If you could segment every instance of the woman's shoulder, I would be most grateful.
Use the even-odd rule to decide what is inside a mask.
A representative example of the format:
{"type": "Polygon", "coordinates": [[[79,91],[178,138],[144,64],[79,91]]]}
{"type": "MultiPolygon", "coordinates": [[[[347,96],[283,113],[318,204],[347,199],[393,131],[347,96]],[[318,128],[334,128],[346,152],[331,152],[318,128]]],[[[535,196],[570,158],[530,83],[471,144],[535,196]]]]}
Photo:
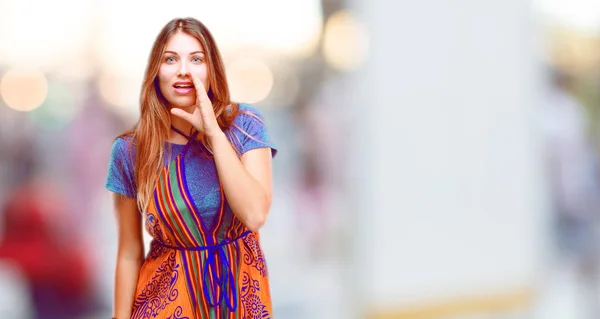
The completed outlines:
{"type": "Polygon", "coordinates": [[[135,144],[135,140],[132,134],[125,133],[118,136],[113,142],[112,146],[112,150],[113,156],[121,156],[125,154],[134,155],[136,148],[135,144]]]}
{"type": "Polygon", "coordinates": [[[236,116],[234,122],[239,125],[250,124],[247,122],[253,122],[257,120],[260,122],[264,122],[264,117],[262,113],[258,108],[253,105],[246,103],[238,103],[238,111],[236,116]]]}
{"type": "Polygon", "coordinates": [[[239,113],[251,113],[260,112],[257,107],[253,106],[252,104],[244,103],[238,103],[238,109],[239,113]]]}

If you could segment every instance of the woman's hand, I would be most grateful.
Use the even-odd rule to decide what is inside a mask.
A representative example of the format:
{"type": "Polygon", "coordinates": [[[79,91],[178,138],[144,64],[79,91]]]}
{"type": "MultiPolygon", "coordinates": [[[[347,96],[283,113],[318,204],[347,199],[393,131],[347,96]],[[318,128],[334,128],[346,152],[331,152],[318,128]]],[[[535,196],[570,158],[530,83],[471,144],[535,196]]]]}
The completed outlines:
{"type": "Polygon", "coordinates": [[[201,81],[194,75],[190,73],[196,92],[196,102],[193,113],[189,113],[180,108],[172,108],[171,113],[189,122],[195,129],[209,137],[213,137],[222,133],[222,131],[218,124],[212,103],[208,96],[205,88],[201,81]]]}

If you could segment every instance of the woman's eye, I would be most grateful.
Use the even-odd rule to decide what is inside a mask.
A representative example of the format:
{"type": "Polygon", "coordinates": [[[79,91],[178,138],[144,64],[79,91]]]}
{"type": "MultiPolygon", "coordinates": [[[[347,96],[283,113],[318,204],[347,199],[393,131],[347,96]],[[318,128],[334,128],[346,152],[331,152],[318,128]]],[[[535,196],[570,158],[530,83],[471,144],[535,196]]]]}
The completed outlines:
{"type": "Polygon", "coordinates": [[[191,60],[194,62],[198,63],[202,61],[202,59],[198,57],[195,57],[191,60]]]}
{"type": "Polygon", "coordinates": [[[175,62],[175,58],[173,57],[168,57],[164,60],[169,63],[175,62]]]}

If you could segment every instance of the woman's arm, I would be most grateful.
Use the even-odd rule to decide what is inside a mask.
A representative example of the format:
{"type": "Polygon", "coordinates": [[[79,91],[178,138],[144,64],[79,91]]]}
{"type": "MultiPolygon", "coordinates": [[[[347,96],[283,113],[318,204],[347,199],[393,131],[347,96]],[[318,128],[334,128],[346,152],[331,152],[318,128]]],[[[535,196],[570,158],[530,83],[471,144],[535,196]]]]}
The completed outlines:
{"type": "Polygon", "coordinates": [[[227,200],[234,214],[252,231],[256,231],[264,224],[271,205],[272,193],[272,156],[270,148],[258,148],[244,153],[240,159],[224,133],[209,137],[219,177],[227,200]]]}
{"type": "Polygon", "coordinates": [[[271,203],[271,176],[272,156],[270,147],[254,149],[244,153],[240,159],[225,134],[219,126],[216,117],[211,101],[207,94],[207,90],[196,75],[188,72],[193,81],[196,93],[196,105],[191,113],[179,108],[171,108],[170,113],[187,121],[197,130],[208,136],[212,149],[220,181],[227,200],[233,212],[250,230],[257,231],[265,222],[271,203]]]}
{"type": "Polygon", "coordinates": [[[114,193],[113,198],[115,210],[117,214],[118,234],[118,251],[116,265],[114,303],[114,312],[113,317],[120,319],[127,319],[131,317],[132,307],[140,269],[144,258],[144,248],[143,244],[141,215],[139,212],[135,199],[114,193]]]}

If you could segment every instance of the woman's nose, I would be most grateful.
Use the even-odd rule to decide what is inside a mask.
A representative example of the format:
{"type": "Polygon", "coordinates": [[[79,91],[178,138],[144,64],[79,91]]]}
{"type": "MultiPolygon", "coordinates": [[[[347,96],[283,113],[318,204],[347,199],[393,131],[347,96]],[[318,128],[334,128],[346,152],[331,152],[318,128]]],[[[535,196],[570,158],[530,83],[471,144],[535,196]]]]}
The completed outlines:
{"type": "Polygon", "coordinates": [[[179,75],[184,76],[188,74],[187,68],[187,64],[185,62],[181,62],[179,68],[179,75]]]}

